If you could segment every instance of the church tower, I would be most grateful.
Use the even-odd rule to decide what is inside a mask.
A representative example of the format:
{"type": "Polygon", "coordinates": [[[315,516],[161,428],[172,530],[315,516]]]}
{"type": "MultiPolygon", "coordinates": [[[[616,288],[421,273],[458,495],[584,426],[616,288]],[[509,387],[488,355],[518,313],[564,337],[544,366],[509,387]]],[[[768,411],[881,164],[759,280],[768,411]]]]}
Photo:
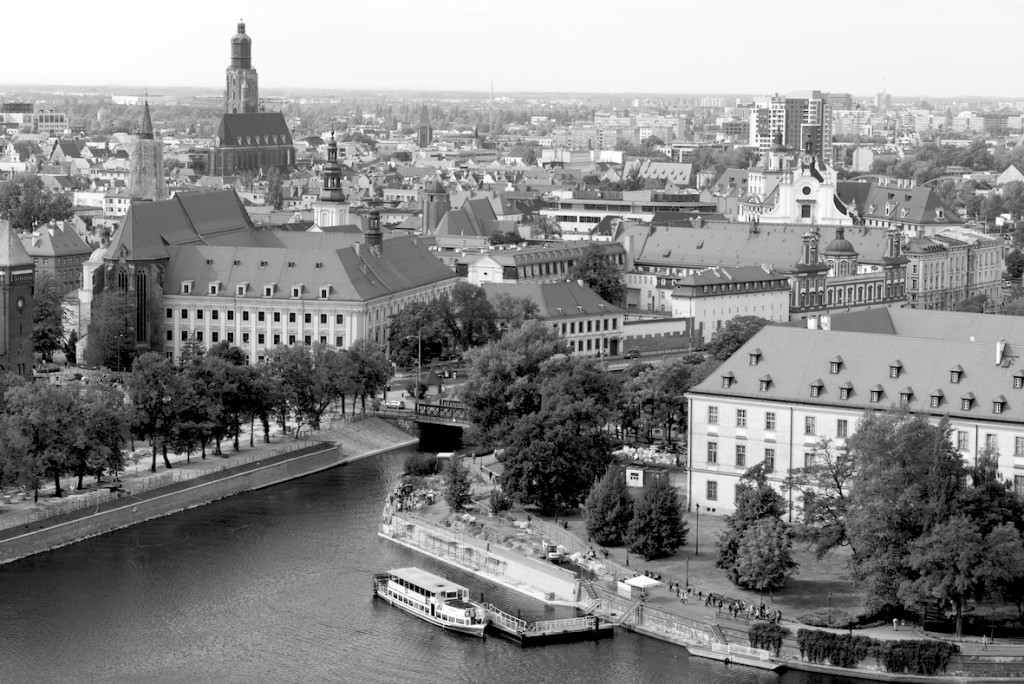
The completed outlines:
{"type": "Polygon", "coordinates": [[[440,179],[435,177],[426,183],[423,192],[422,225],[421,234],[434,234],[441,221],[450,209],[450,197],[448,191],[440,179]]]}
{"type": "Polygon", "coordinates": [[[319,227],[344,225],[349,223],[349,207],[341,186],[341,171],[338,159],[338,149],[333,129],[328,145],[328,157],[323,169],[323,185],[317,201],[313,203],[314,222],[319,227]]]}
{"type": "Polygon", "coordinates": [[[162,142],[154,137],[148,101],[145,101],[140,132],[131,139],[129,146],[129,192],[132,200],[155,200],[166,199],[167,195],[162,156],[162,142]]]}
{"type": "Polygon", "coordinates": [[[10,372],[31,380],[33,347],[32,342],[33,314],[34,262],[7,221],[0,220],[0,372],[10,372]]]}
{"type": "Polygon", "coordinates": [[[231,40],[231,63],[226,72],[225,113],[255,113],[259,111],[258,79],[256,70],[251,65],[251,39],[245,32],[245,23],[239,21],[236,34],[231,40]]]}
{"type": "Polygon", "coordinates": [[[419,121],[417,128],[417,145],[422,148],[428,147],[432,142],[433,131],[429,119],[428,111],[425,103],[421,109],[419,121]]]}

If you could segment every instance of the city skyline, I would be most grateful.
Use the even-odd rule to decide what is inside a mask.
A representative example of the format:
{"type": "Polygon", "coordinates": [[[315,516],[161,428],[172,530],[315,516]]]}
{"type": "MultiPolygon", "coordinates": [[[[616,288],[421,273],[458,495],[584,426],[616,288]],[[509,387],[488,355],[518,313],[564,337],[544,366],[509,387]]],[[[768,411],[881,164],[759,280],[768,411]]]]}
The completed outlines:
{"type": "MultiPolygon", "coordinates": [[[[1023,97],[1022,89],[985,64],[1011,63],[1016,56],[1012,41],[995,39],[983,32],[947,36],[948,54],[935,54],[931,47],[964,17],[962,6],[947,2],[865,0],[854,7],[834,2],[807,4],[781,0],[770,9],[755,0],[735,0],[726,16],[715,5],[648,0],[631,3],[626,25],[611,3],[546,3],[524,0],[511,12],[494,6],[447,0],[424,3],[401,0],[345,7],[343,12],[320,0],[302,5],[306,14],[281,17],[281,5],[264,2],[202,4],[187,0],[171,15],[120,0],[111,0],[102,13],[86,14],[48,28],[46,45],[30,30],[12,32],[4,38],[7,55],[33,55],[30,59],[10,60],[3,79],[4,85],[119,86],[125,87],[223,89],[230,37],[241,18],[253,40],[253,62],[265,91],[310,89],[343,91],[396,90],[486,92],[493,80],[495,92],[574,93],[778,93],[815,89],[869,96],[882,90],[904,97],[1023,97]],[[76,60],[54,45],[88,36],[90,49],[106,37],[113,38],[100,57],[76,60]],[[952,68],[955,60],[968,61],[973,68],[952,68]]],[[[972,5],[976,16],[998,18],[996,25],[1012,26],[1024,15],[1024,6],[1005,0],[980,0],[972,5]]],[[[19,4],[7,10],[8,26],[33,26],[38,20],[31,7],[19,4]]],[[[53,8],[58,15],[75,6],[61,0],[53,8]]]]}

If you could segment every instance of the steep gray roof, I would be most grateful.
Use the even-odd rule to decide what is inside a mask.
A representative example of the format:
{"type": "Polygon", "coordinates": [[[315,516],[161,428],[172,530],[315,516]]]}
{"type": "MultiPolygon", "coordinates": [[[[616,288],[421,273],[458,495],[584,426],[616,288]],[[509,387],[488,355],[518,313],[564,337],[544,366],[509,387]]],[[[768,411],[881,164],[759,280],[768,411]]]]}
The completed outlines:
{"type": "Polygon", "coordinates": [[[538,317],[542,319],[589,317],[606,313],[622,312],[620,308],[604,300],[589,287],[579,281],[569,280],[550,283],[484,283],[482,286],[489,299],[493,301],[496,296],[503,293],[516,297],[527,297],[538,305],[538,317]]]}
{"type": "Polygon", "coordinates": [[[30,266],[34,265],[33,259],[29,256],[20,240],[7,220],[0,220],[0,267],[9,267],[30,266]]]}
{"type": "MultiPolygon", "coordinates": [[[[997,344],[992,341],[969,341],[965,330],[955,330],[949,339],[919,336],[921,331],[893,335],[774,326],[766,326],[693,390],[692,394],[749,398],[760,401],[796,402],[809,405],[836,406],[854,410],[883,409],[901,402],[901,395],[909,388],[912,392],[906,408],[930,414],[1008,422],[1024,422],[1024,389],[1014,387],[1014,375],[1024,376],[1024,365],[1018,355],[1024,344],[1008,342],[997,365],[997,344]],[[930,396],[938,390],[943,395],[937,408],[930,407],[930,396]],[[993,404],[1001,395],[1007,399],[998,414],[994,413],[993,404]],[[812,398],[810,388],[818,379],[822,381],[819,395],[812,398]],[[840,386],[852,388],[848,399],[840,399],[840,386]],[[766,391],[760,390],[760,380],[766,376],[772,378],[766,391]],[[750,352],[759,349],[758,364],[750,365],[750,352]],[[959,382],[952,382],[951,369],[961,368],[959,382]],[[896,378],[890,377],[890,367],[899,362],[900,369],[896,378]],[[871,402],[871,389],[880,389],[879,402],[871,402]],[[831,364],[838,356],[841,360],[837,373],[831,373],[831,364]],[[969,409],[963,410],[961,399],[973,395],[969,409]],[[723,387],[722,377],[731,374],[733,380],[729,388],[723,387]]],[[[942,322],[927,326],[930,334],[967,322],[953,318],[943,322],[945,312],[919,311],[942,322]]],[[[1023,324],[1013,334],[1024,331],[1023,324]]]]}

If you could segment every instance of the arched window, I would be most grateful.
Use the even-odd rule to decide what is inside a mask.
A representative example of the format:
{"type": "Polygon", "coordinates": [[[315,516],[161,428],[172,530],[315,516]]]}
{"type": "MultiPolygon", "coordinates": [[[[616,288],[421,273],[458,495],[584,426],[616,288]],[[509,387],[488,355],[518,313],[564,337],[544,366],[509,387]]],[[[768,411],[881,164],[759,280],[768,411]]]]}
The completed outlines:
{"type": "Polygon", "coordinates": [[[123,267],[118,271],[117,280],[117,291],[127,291],[129,282],[127,269],[123,267]]]}
{"type": "Polygon", "coordinates": [[[148,320],[147,279],[145,271],[140,270],[136,276],[136,340],[139,342],[146,342],[148,338],[147,334],[148,320]]]}
{"type": "Polygon", "coordinates": [[[843,276],[848,274],[848,263],[844,260],[839,262],[839,276],[843,276]]]}

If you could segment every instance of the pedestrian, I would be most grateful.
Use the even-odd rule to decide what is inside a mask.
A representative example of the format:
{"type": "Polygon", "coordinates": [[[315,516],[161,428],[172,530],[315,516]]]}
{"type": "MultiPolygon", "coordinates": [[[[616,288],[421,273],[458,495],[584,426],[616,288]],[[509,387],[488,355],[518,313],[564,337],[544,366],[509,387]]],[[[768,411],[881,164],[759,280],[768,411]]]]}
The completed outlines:
{"type": "Polygon", "coordinates": [[[898,620],[897,618],[893,618],[892,625],[893,623],[893,632],[898,631],[898,620]]]}
{"type": "Polygon", "coordinates": [[[982,643],[983,651],[987,651],[988,639],[987,635],[983,635],[982,643]]]}

